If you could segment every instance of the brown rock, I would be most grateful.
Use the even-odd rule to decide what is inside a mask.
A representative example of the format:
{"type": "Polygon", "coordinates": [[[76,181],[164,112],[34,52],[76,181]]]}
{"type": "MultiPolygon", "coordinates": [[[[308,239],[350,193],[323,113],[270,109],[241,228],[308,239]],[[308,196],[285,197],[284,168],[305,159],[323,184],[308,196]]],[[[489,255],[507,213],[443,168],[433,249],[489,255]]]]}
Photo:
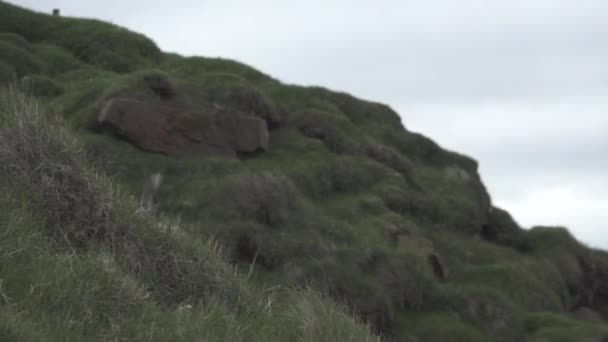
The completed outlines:
{"type": "Polygon", "coordinates": [[[155,152],[177,157],[189,155],[200,156],[209,156],[216,155],[230,157],[236,157],[237,153],[268,149],[269,137],[265,121],[259,118],[236,112],[229,112],[216,108],[197,109],[175,104],[169,104],[157,101],[141,101],[124,98],[110,99],[103,107],[98,116],[98,123],[111,128],[120,136],[146,151],[155,152]]]}

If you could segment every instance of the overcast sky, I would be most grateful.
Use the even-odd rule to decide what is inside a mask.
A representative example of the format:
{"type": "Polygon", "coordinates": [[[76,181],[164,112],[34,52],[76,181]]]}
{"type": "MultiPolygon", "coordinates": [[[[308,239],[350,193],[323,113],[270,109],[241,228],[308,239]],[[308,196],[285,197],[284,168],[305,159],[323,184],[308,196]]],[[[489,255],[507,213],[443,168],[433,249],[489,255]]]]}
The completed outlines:
{"type": "Polygon", "coordinates": [[[496,204],[510,211],[519,223],[526,227],[537,225],[565,225],[586,244],[608,248],[608,1],[602,0],[496,0],[380,1],[334,0],[282,1],[178,0],[158,2],[146,0],[121,1],[15,0],[9,2],[46,12],[57,6],[66,15],[99,18],[143,33],[155,40],[162,49],[186,55],[217,56],[241,61],[285,82],[306,85],[317,85],[348,92],[366,99],[387,103],[399,112],[406,128],[426,134],[446,148],[467,154],[479,160],[482,177],[496,204]]]}

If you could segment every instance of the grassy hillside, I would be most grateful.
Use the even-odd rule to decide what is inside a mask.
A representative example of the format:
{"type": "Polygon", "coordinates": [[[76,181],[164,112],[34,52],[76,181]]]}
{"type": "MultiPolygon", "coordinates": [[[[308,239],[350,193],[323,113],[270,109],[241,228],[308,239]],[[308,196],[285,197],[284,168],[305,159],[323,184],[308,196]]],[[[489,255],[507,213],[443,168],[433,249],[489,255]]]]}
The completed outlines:
{"type": "Polygon", "coordinates": [[[348,341],[377,341],[366,327],[347,315],[345,309],[313,289],[286,287],[259,288],[225,260],[220,246],[214,240],[196,240],[180,225],[170,220],[157,221],[148,215],[136,215],[133,201],[117,191],[110,179],[95,172],[86,162],[81,146],[65,128],[61,119],[53,118],[43,111],[40,104],[12,88],[0,89],[0,163],[1,241],[0,292],[2,299],[0,310],[0,339],[21,341],[148,340],[260,341],[277,340],[318,341],[321,336],[348,341]]]}
{"type": "MultiPolygon", "coordinates": [[[[66,340],[99,339],[164,340],[177,335],[182,340],[368,341],[378,339],[405,341],[594,341],[608,335],[608,254],[582,246],[563,228],[538,227],[523,231],[506,211],[494,207],[471,158],[444,149],[428,138],[406,129],[392,108],[323,88],[288,85],[247,66],[229,60],[182,56],[161,52],[149,38],[101,21],[48,16],[0,2],[0,82],[15,85],[36,98],[32,99],[11,88],[2,90],[0,144],[2,183],[0,299],[0,338],[19,340],[66,340]],[[157,131],[168,136],[207,121],[209,112],[224,121],[232,115],[263,121],[269,131],[269,147],[263,151],[237,153],[235,157],[204,155],[195,149],[176,157],[143,149],[128,131],[102,124],[100,117],[116,99],[154,109],[144,121],[156,120],[153,114],[170,113],[157,131]],[[163,173],[156,214],[134,215],[146,173],[163,173]]],[[[146,139],[166,139],[148,132],[146,139]]]]}

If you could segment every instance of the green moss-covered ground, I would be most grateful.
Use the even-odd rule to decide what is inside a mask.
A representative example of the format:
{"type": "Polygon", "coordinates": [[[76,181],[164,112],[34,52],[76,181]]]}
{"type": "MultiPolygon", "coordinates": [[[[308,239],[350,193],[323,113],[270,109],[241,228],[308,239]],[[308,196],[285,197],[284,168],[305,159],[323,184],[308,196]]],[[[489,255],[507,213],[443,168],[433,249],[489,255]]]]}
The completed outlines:
{"type": "Polygon", "coordinates": [[[168,340],[267,341],[361,341],[378,339],[369,330],[389,341],[592,341],[608,333],[608,326],[602,321],[584,321],[570,313],[582,306],[606,317],[608,256],[579,244],[565,229],[540,227],[525,232],[507,214],[493,207],[473,159],[440,147],[430,139],[405,128],[392,108],[319,87],[288,86],[246,65],[225,59],[181,56],[160,51],[150,39],[129,30],[95,20],[54,17],[0,2],[0,81],[22,91],[2,90],[1,150],[3,181],[0,241],[0,340],[75,340],[92,339],[168,340]],[[191,107],[214,105],[263,117],[270,129],[270,148],[265,152],[238,158],[176,158],[146,152],[96,127],[96,116],[104,102],[116,96],[161,101],[167,94],[191,107]],[[163,182],[158,195],[160,220],[133,215],[146,173],[163,172],[163,182]]]}

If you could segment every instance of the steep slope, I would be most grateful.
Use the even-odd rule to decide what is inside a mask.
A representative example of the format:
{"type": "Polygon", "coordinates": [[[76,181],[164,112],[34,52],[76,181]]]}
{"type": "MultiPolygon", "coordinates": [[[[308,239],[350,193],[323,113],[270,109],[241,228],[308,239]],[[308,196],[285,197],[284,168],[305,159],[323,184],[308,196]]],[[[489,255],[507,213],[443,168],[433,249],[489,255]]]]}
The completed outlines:
{"type": "Polygon", "coordinates": [[[2,88],[0,92],[0,295],[0,341],[68,341],[131,340],[154,341],[176,340],[185,341],[317,341],[322,337],[352,341],[377,341],[368,328],[347,315],[345,308],[335,304],[324,295],[311,289],[279,288],[260,288],[241,275],[225,261],[217,242],[196,240],[180,225],[169,220],[158,221],[146,214],[137,214],[133,201],[115,191],[110,179],[94,172],[85,160],[81,146],[65,128],[61,120],[48,116],[35,101],[12,88],[2,88]]]}
{"type": "Polygon", "coordinates": [[[507,212],[493,206],[472,159],[442,148],[429,139],[404,128],[397,114],[389,107],[318,87],[286,85],[247,66],[229,60],[179,56],[161,52],[150,39],[100,21],[56,17],[34,13],[0,1],[0,80],[17,80],[67,121],[87,152],[87,158],[115,180],[128,193],[139,197],[144,174],[159,172],[165,177],[158,196],[158,210],[161,215],[180,218],[188,238],[198,241],[218,240],[224,247],[231,262],[246,273],[253,269],[250,281],[262,288],[289,285],[310,286],[343,301],[386,337],[401,340],[521,341],[561,339],[571,341],[592,340],[608,333],[606,303],[608,296],[608,255],[579,244],[565,229],[540,227],[527,231],[520,228],[507,212]]]}

